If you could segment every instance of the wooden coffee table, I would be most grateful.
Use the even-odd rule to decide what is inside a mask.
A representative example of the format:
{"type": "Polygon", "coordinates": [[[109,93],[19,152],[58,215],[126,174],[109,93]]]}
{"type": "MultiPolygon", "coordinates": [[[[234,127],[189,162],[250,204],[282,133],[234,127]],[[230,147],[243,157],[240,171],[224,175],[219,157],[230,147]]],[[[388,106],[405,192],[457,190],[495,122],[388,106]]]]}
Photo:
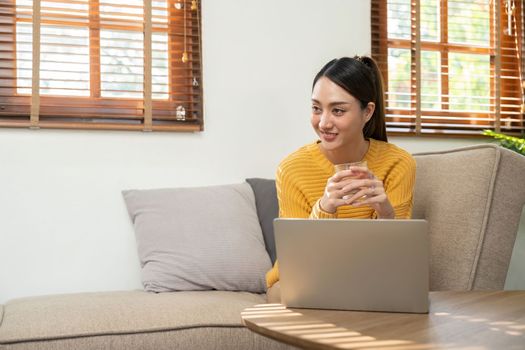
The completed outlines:
{"type": "Polygon", "coordinates": [[[381,349],[396,350],[461,349],[466,350],[505,349],[525,349],[525,291],[505,291],[487,292],[430,292],[430,314],[415,314],[326,310],[287,308],[280,304],[260,304],[244,310],[241,315],[243,323],[252,331],[291,345],[308,349],[364,349],[377,350],[381,349]]]}

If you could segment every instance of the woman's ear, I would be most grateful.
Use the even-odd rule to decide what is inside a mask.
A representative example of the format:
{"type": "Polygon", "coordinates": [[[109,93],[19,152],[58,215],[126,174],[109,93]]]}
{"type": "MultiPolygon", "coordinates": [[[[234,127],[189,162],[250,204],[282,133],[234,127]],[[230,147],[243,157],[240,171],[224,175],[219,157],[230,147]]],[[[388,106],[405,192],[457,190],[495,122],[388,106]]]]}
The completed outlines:
{"type": "Polygon", "coordinates": [[[369,121],[373,115],[373,114],[375,110],[375,103],[371,102],[370,101],[364,109],[365,123],[369,121]]]}

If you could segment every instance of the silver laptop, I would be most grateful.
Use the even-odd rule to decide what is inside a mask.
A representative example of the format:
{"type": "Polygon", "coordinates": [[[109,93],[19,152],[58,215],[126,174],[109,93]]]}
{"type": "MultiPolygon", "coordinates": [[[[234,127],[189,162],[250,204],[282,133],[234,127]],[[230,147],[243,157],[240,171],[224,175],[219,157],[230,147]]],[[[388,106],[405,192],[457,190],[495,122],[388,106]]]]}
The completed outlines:
{"type": "Polygon", "coordinates": [[[323,219],[319,220],[303,219],[274,219],[274,227],[277,255],[279,266],[282,303],[289,307],[373,311],[424,313],[428,312],[429,264],[429,246],[426,220],[407,220],[323,219]]]}

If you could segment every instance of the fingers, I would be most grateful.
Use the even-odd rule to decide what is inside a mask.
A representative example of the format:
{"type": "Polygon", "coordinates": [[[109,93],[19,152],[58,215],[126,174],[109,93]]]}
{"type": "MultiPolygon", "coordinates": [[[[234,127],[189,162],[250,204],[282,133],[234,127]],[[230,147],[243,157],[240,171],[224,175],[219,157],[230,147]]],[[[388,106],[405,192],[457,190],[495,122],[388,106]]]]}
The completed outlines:
{"type": "MultiPolygon", "coordinates": [[[[366,189],[375,191],[376,188],[383,188],[383,184],[380,180],[372,179],[365,179],[361,180],[350,180],[342,182],[341,183],[342,185],[341,190],[348,193],[357,190],[362,190],[366,189]]],[[[363,193],[366,194],[374,194],[371,192],[369,193],[363,193]]]]}
{"type": "Polygon", "coordinates": [[[348,170],[338,172],[333,177],[328,180],[326,191],[328,197],[324,196],[323,206],[329,203],[330,212],[336,212],[337,208],[341,206],[348,205],[355,207],[361,207],[368,206],[375,210],[378,218],[387,219],[395,219],[395,213],[386,193],[382,181],[378,179],[369,171],[365,168],[353,167],[348,170]],[[329,196],[331,198],[326,201],[329,196]]]}
{"type": "Polygon", "coordinates": [[[367,197],[366,199],[360,200],[356,200],[348,204],[354,207],[371,206],[375,204],[380,204],[386,202],[388,199],[385,193],[382,193],[382,194],[371,197],[367,197]]]}
{"type": "Polygon", "coordinates": [[[321,206],[325,211],[330,212],[335,212],[338,207],[347,204],[345,198],[343,198],[346,192],[340,188],[341,186],[337,184],[329,183],[325,190],[324,197],[321,202],[321,206]]]}
{"type": "Polygon", "coordinates": [[[373,178],[373,176],[368,169],[369,168],[363,167],[355,167],[353,166],[349,168],[350,169],[340,171],[334,174],[334,176],[330,179],[334,182],[339,182],[344,179],[349,177],[368,178],[373,178]]]}
{"type": "Polygon", "coordinates": [[[347,205],[360,206],[381,201],[382,195],[386,198],[382,182],[375,177],[366,167],[352,167],[349,169],[338,172],[328,179],[324,195],[320,203],[323,210],[334,213],[339,206],[347,205]]]}
{"type": "Polygon", "coordinates": [[[350,205],[359,206],[365,205],[373,203],[378,203],[386,199],[386,195],[383,186],[382,182],[378,180],[355,180],[346,186],[342,189],[342,192],[352,194],[346,196],[346,204],[350,205]]]}

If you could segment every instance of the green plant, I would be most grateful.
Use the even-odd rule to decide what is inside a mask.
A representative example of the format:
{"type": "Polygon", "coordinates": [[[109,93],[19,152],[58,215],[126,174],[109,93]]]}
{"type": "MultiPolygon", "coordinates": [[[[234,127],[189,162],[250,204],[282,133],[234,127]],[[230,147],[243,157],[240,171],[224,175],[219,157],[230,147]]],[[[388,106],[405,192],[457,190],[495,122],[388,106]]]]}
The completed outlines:
{"type": "Polygon", "coordinates": [[[497,140],[501,146],[514,151],[522,155],[525,155],[525,138],[522,138],[510,136],[500,133],[495,132],[491,130],[484,130],[482,135],[490,136],[497,140]]]}

